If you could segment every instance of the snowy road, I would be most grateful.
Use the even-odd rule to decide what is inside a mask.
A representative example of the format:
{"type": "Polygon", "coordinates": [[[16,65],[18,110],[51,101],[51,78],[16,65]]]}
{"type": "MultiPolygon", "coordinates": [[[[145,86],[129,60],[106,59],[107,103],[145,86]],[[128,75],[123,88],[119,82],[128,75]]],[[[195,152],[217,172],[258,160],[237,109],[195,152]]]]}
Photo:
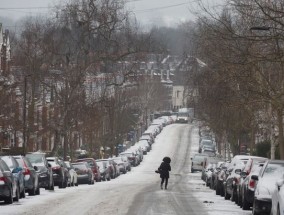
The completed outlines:
{"type": "Polygon", "coordinates": [[[101,182],[94,185],[82,185],[75,187],[64,189],[57,189],[54,191],[47,191],[41,189],[41,196],[28,196],[24,199],[20,199],[19,203],[15,203],[11,205],[7,205],[0,203],[0,214],[26,214],[30,215],[45,214],[51,215],[66,214],[96,214],[100,215],[109,214],[147,215],[168,214],[178,215],[197,214],[206,214],[213,215],[222,214],[226,215],[243,214],[251,214],[250,211],[243,211],[233,203],[215,195],[215,193],[204,185],[200,178],[200,173],[190,173],[190,159],[191,155],[197,152],[198,144],[198,136],[197,129],[190,125],[178,124],[174,124],[166,127],[156,139],[151,152],[144,156],[144,160],[138,167],[132,168],[132,171],[113,180],[108,182],[101,182]],[[153,172],[160,164],[164,156],[170,156],[172,159],[172,170],[169,181],[168,190],[160,190],[159,186],[160,180],[159,176],[153,172]]]}

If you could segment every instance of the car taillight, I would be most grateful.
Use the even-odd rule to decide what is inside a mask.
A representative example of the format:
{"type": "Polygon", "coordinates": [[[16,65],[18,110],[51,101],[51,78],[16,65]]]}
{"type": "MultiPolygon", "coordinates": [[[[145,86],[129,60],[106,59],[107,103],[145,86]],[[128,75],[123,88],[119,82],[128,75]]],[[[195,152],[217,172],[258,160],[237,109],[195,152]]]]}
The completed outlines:
{"type": "Polygon", "coordinates": [[[249,182],[249,187],[251,188],[255,188],[255,181],[251,179],[249,182]]]}
{"type": "Polygon", "coordinates": [[[7,182],[7,178],[2,176],[1,178],[0,176],[0,183],[2,181],[3,182],[7,182]]]}
{"type": "Polygon", "coordinates": [[[25,170],[23,174],[26,175],[30,175],[31,173],[29,169],[25,168],[25,170]]]}
{"type": "Polygon", "coordinates": [[[59,170],[60,168],[60,166],[55,166],[57,167],[52,167],[52,170],[59,170]]]}
{"type": "Polygon", "coordinates": [[[240,183],[239,182],[239,179],[238,178],[234,178],[235,185],[236,184],[240,183]]]}

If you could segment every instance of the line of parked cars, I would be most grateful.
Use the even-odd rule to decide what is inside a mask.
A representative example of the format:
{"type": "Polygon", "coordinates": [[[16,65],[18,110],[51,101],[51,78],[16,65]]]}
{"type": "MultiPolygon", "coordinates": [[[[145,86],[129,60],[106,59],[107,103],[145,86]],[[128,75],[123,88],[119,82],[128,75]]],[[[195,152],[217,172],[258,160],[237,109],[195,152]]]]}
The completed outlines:
{"type": "Polygon", "coordinates": [[[81,184],[87,184],[91,185],[96,182],[105,181],[109,181],[117,177],[121,174],[125,174],[133,168],[142,162],[143,158],[151,149],[151,147],[155,140],[155,137],[162,131],[163,127],[174,122],[173,118],[168,116],[164,116],[154,120],[148,128],[143,134],[138,142],[125,151],[119,154],[119,156],[106,159],[82,158],[73,162],[65,161],[58,157],[48,157],[46,153],[42,152],[38,152],[28,153],[24,156],[20,155],[14,156],[8,155],[0,156],[0,201],[3,201],[8,204],[12,204],[13,202],[26,197],[26,193],[31,196],[36,195],[40,195],[40,188],[43,188],[47,190],[54,190],[55,186],[61,189],[69,187],[77,186],[81,184]]]}
{"type": "Polygon", "coordinates": [[[234,202],[244,210],[252,210],[252,214],[256,215],[259,214],[284,214],[284,185],[284,160],[271,160],[261,157],[246,155],[237,155],[229,162],[223,160],[216,157],[211,157],[205,154],[196,154],[193,159],[192,169],[201,171],[201,179],[205,181],[206,186],[210,187],[211,189],[215,190],[216,194],[222,196],[226,200],[230,200],[234,202]],[[200,166],[196,165],[199,161],[200,166]]]}

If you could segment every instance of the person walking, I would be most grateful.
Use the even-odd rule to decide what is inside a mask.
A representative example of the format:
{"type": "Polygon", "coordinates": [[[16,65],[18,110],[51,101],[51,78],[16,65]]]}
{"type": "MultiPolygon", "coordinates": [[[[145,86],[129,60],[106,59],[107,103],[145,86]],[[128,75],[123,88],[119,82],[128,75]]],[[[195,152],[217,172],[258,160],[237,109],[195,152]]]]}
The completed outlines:
{"type": "Polygon", "coordinates": [[[170,165],[171,159],[169,157],[165,157],[164,156],[163,161],[158,169],[159,173],[160,173],[161,183],[161,189],[163,189],[163,184],[165,181],[165,189],[167,189],[168,182],[169,176],[169,171],[171,171],[171,167],[170,165]]]}

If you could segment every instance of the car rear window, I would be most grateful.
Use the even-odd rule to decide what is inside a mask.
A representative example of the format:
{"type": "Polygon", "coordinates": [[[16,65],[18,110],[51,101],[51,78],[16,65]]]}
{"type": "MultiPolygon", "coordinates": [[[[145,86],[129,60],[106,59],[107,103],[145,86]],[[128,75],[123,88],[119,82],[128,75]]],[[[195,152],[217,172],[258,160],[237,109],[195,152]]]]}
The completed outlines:
{"type": "Polygon", "coordinates": [[[283,176],[284,168],[284,162],[283,164],[281,163],[276,163],[278,164],[273,163],[269,163],[266,167],[263,173],[263,177],[269,177],[271,176],[276,177],[274,176],[279,177],[283,176]]]}
{"type": "Polygon", "coordinates": [[[86,165],[84,164],[75,164],[74,162],[73,166],[74,168],[81,169],[87,169],[86,165]]]}

